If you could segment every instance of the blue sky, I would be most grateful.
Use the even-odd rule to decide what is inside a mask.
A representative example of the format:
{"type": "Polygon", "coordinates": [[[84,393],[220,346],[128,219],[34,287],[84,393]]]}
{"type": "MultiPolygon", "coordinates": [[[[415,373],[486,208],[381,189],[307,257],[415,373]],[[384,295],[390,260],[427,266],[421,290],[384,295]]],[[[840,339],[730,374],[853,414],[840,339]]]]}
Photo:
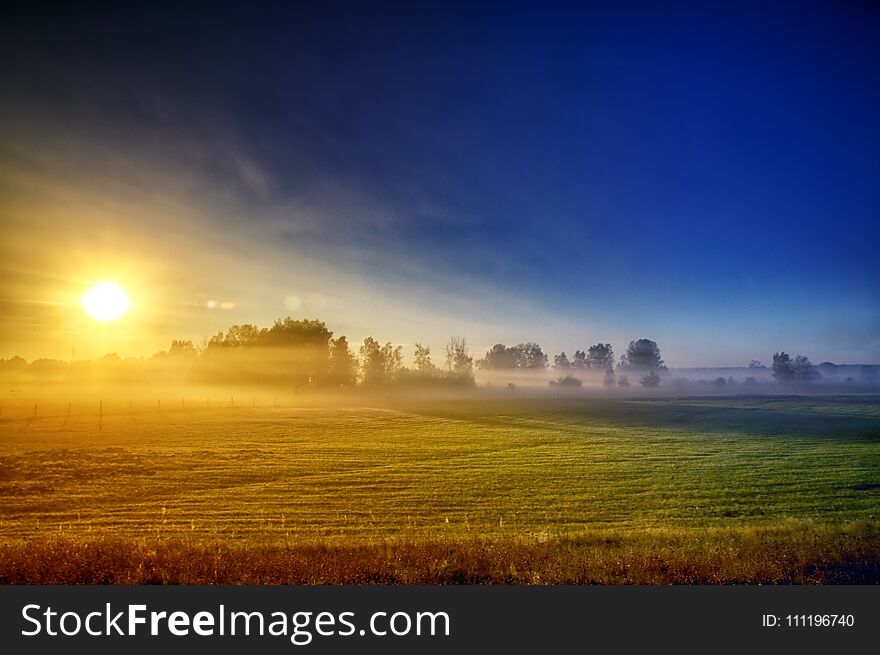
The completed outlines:
{"type": "Polygon", "coordinates": [[[259,11],[206,5],[185,15],[173,10],[21,15],[4,25],[0,142],[0,191],[6,200],[3,301],[10,320],[0,335],[1,355],[67,352],[78,338],[75,325],[57,329],[64,285],[44,285],[37,278],[77,279],[62,248],[93,264],[134,261],[154,309],[150,334],[112,344],[134,355],[177,336],[198,339],[234,322],[266,323],[283,314],[318,316],[355,341],[369,334],[408,345],[421,339],[438,348],[447,335],[464,334],[479,351],[498,341],[538,340],[552,353],[610,340],[620,352],[631,338],[655,338],[672,366],[744,364],[782,349],[807,353],[815,361],[880,362],[880,264],[876,255],[880,230],[880,11],[868,3],[733,3],[502,5],[272,5],[259,11]],[[207,310],[204,299],[230,299],[227,312],[207,310]],[[42,344],[27,342],[36,325],[46,329],[42,344]],[[34,242],[59,249],[58,253],[34,255],[34,242]]]}

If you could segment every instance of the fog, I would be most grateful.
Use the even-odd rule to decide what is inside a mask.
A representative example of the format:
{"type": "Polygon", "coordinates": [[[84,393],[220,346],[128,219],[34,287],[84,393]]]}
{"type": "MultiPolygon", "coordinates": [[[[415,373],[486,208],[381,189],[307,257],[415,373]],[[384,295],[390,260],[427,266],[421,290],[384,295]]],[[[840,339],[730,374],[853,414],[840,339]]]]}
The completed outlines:
{"type": "MultiPolygon", "coordinates": [[[[438,366],[428,370],[404,367],[401,362],[378,362],[389,367],[379,372],[388,376],[370,380],[368,367],[378,365],[345,349],[343,362],[338,350],[303,346],[243,349],[225,348],[158,353],[155,357],[122,359],[113,355],[90,361],[35,360],[31,363],[19,358],[0,360],[0,419],[65,415],[71,413],[107,414],[229,408],[312,407],[338,405],[375,406],[404,399],[478,400],[482,398],[529,396],[554,397],[642,397],[856,393],[880,393],[880,365],[818,365],[813,381],[787,384],[777,381],[769,367],[700,368],[659,368],[657,386],[646,386],[642,382],[648,371],[616,370],[611,375],[603,371],[553,368],[489,370],[477,368],[472,375],[454,373],[438,366]]],[[[387,352],[400,354],[400,348],[389,348],[387,352]]]]}

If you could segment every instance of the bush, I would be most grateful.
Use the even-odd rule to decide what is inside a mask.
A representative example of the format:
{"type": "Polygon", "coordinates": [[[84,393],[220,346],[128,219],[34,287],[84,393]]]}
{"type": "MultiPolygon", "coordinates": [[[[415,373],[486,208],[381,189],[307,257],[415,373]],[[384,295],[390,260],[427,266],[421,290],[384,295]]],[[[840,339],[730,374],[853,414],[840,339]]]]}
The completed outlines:
{"type": "Polygon", "coordinates": [[[579,379],[569,375],[567,375],[554,380],[549,381],[550,386],[580,387],[581,387],[583,382],[579,379]]]}

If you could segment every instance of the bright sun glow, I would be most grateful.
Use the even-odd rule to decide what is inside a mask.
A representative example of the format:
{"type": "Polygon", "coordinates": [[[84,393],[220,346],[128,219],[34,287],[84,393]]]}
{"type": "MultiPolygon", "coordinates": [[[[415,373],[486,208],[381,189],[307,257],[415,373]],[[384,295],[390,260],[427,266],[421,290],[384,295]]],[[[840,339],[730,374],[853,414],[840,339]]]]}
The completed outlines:
{"type": "Polygon", "coordinates": [[[123,289],[115,282],[104,281],[96,284],[85,293],[81,300],[82,307],[92,318],[102,321],[109,321],[117,319],[124,315],[130,306],[129,298],[123,289]]]}

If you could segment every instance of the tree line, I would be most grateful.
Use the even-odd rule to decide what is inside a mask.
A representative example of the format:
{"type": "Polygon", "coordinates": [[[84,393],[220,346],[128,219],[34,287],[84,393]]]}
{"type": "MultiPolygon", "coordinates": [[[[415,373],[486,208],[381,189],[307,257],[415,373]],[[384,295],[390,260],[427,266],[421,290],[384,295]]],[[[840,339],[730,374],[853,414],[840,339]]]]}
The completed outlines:
{"type": "MultiPolygon", "coordinates": [[[[511,346],[496,344],[480,359],[475,359],[465,338],[452,336],[444,346],[440,365],[436,364],[429,346],[416,342],[411,366],[404,365],[403,347],[367,336],[356,352],[345,336],[336,337],[322,320],[299,320],[288,318],[276,320],[270,328],[260,328],[252,324],[233,325],[225,332],[219,332],[198,346],[189,340],[173,340],[169,349],[152,357],[167,365],[191,366],[197,379],[211,382],[244,381],[291,384],[296,387],[321,387],[386,386],[391,384],[424,385],[473,385],[475,369],[486,371],[535,371],[549,368],[548,357],[538,343],[526,342],[511,346]]],[[[605,373],[605,385],[629,386],[628,378],[620,373],[631,371],[644,373],[641,384],[654,387],[661,381],[657,371],[665,368],[658,344],[647,338],[630,342],[625,353],[616,363],[613,349],[610,343],[597,343],[583,350],[576,350],[570,360],[564,351],[554,356],[552,368],[560,373],[559,385],[579,384],[576,374],[584,370],[605,373]]]]}
{"type": "MultiPolygon", "coordinates": [[[[56,360],[37,360],[29,365],[21,358],[0,361],[0,372],[13,374],[27,369],[34,375],[63,377],[64,373],[87,365],[98,371],[118,371],[128,365],[132,377],[167,376],[171,379],[188,378],[203,382],[268,383],[297,387],[347,388],[357,385],[376,387],[398,384],[409,386],[432,385],[473,386],[475,369],[497,373],[539,371],[552,368],[558,376],[549,383],[558,386],[582,386],[581,375],[601,374],[605,386],[630,387],[628,376],[636,373],[641,386],[654,387],[661,383],[660,373],[667,370],[658,343],[646,338],[630,341],[624,353],[616,360],[612,344],[600,342],[573,353],[559,352],[550,359],[537,342],[525,342],[510,346],[499,343],[491,347],[482,358],[475,359],[465,338],[451,337],[443,347],[439,364],[435,362],[429,346],[416,342],[411,366],[404,365],[403,347],[368,336],[355,350],[345,336],[335,336],[323,321],[286,317],[263,329],[251,324],[233,325],[196,345],[190,340],[173,340],[168,350],[158,352],[149,359],[122,359],[115,355],[108,355],[94,362],[63,362],[56,360]]],[[[805,355],[792,356],[783,351],[773,354],[772,373],[777,381],[784,383],[806,383],[819,379],[821,375],[805,355]]],[[[767,369],[758,360],[749,363],[749,369],[767,369]]]]}
{"type": "Polygon", "coordinates": [[[154,357],[167,363],[189,363],[197,380],[208,382],[234,382],[281,383],[298,387],[347,388],[359,385],[370,387],[386,386],[391,384],[464,386],[474,384],[473,363],[466,340],[459,337],[450,338],[444,348],[444,362],[436,365],[429,346],[416,343],[412,367],[404,366],[402,346],[380,341],[369,335],[355,351],[345,335],[336,337],[322,320],[299,320],[288,318],[276,320],[272,327],[262,328],[249,324],[231,326],[225,333],[220,331],[197,347],[191,340],[174,340],[169,350],[154,357]]]}
{"type": "MultiPolygon", "coordinates": [[[[657,371],[666,369],[659,346],[655,341],[643,338],[630,342],[625,353],[620,358],[616,365],[613,347],[608,343],[596,343],[585,350],[576,350],[570,359],[564,351],[553,357],[553,367],[561,375],[550,383],[555,386],[582,386],[582,381],[576,376],[578,372],[591,371],[604,373],[604,386],[630,387],[627,375],[620,374],[627,371],[644,373],[639,382],[644,386],[651,387],[659,385],[661,379],[657,371]]],[[[480,369],[495,371],[520,369],[525,370],[543,369],[548,367],[548,357],[537,343],[528,342],[509,347],[503,344],[495,344],[477,364],[480,369]]]]}

